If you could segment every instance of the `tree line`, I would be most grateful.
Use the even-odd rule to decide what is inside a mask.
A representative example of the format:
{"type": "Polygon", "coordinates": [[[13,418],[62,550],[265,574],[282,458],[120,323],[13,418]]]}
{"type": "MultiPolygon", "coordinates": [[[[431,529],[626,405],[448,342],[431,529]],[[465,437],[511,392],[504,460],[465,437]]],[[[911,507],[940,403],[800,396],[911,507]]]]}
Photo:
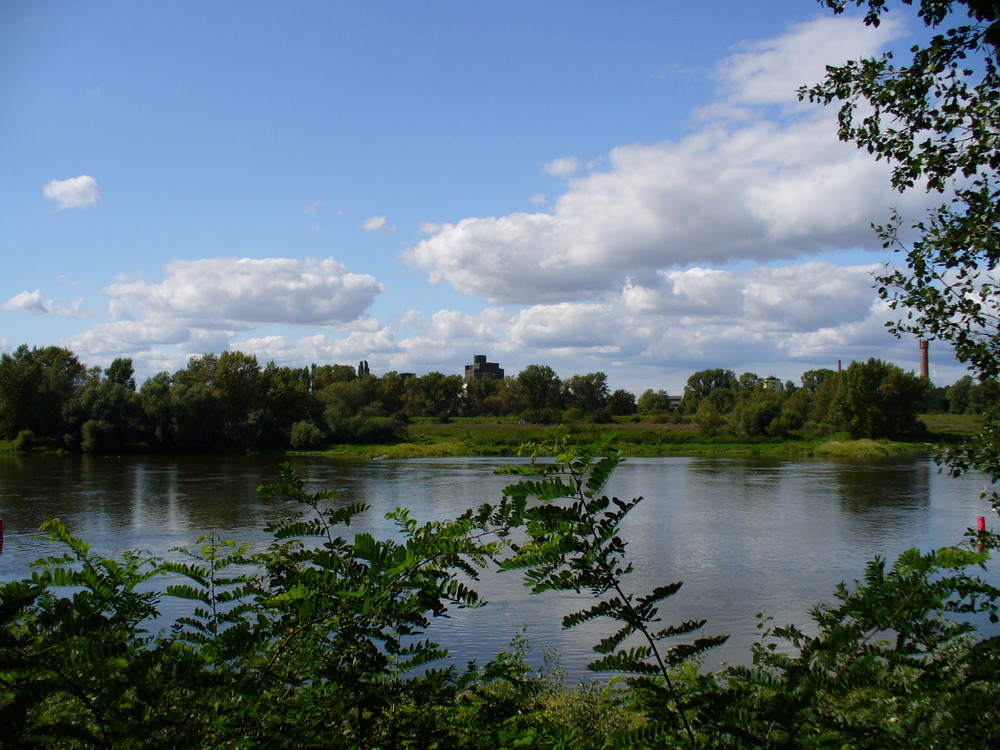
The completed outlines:
{"type": "Polygon", "coordinates": [[[609,423],[622,419],[693,422],[708,436],[727,431],[746,437],[786,437],[798,430],[844,429],[854,437],[891,437],[919,431],[918,412],[986,413],[997,400],[997,381],[973,382],[969,376],[943,389],[880,360],[853,363],[842,373],[825,369],[805,371],[798,386],[746,372],[737,377],[731,370],[711,369],[692,373],[677,406],[664,390],[648,389],[637,397],[626,389],[610,390],[605,372],[560,377],[550,366],[531,364],[513,377],[464,381],[462,376],[431,372],[421,376],[391,372],[373,376],[364,360],[357,365],[328,364],[297,368],[260,363],[255,356],[236,351],[192,357],[182,370],[158,373],[137,387],[132,359],[118,357],[106,368],[88,367],[68,348],[23,346],[0,356],[0,436],[27,450],[35,442],[88,451],[119,450],[138,445],[165,449],[308,449],[331,443],[392,443],[404,439],[410,418],[467,416],[518,417],[530,423],[590,422],[609,423]]]}
{"type": "Polygon", "coordinates": [[[680,409],[707,433],[714,434],[726,429],[746,437],[785,437],[795,431],[819,432],[844,431],[854,439],[899,437],[923,432],[924,427],[917,417],[923,413],[985,414],[992,412],[1000,395],[1000,383],[988,377],[977,383],[967,375],[949,387],[934,386],[930,381],[882,360],[873,358],[863,362],[852,362],[845,370],[817,369],[803,372],[800,387],[789,381],[782,384],[774,378],[764,379],[749,371],[737,377],[732,370],[712,369],[695,372],[688,379],[680,409]]]}
{"type": "Polygon", "coordinates": [[[13,352],[0,355],[0,438],[18,441],[22,448],[38,440],[88,451],[118,450],[133,445],[181,449],[227,448],[252,449],[311,448],[324,443],[376,443],[397,441],[405,435],[408,420],[415,417],[490,416],[520,416],[527,421],[548,423],[583,417],[609,422],[612,414],[634,413],[636,397],[622,390],[610,394],[605,373],[578,374],[563,380],[548,366],[530,365],[514,378],[465,382],[462,376],[431,372],[421,376],[391,372],[373,376],[365,360],[358,365],[328,364],[297,368],[268,363],[262,366],[255,356],[235,351],[191,357],[186,367],[173,373],[162,371],[137,386],[132,359],[117,358],[106,368],[88,367],[70,350],[54,346],[30,348],[23,344],[13,352]]]}

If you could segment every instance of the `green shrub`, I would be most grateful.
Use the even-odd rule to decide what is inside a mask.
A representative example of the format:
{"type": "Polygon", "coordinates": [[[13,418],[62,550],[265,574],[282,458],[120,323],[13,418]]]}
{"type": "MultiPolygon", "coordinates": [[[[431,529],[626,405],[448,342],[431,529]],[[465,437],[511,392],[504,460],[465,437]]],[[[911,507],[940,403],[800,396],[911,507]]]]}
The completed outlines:
{"type": "Polygon", "coordinates": [[[82,425],[82,440],[80,446],[84,452],[98,452],[115,448],[117,445],[114,439],[114,428],[108,421],[96,419],[89,419],[82,425]]]}
{"type": "Polygon", "coordinates": [[[29,429],[19,431],[13,443],[13,447],[15,451],[22,452],[31,452],[37,444],[36,436],[33,431],[29,429]]]}
{"type": "MultiPolygon", "coordinates": [[[[776,400],[769,399],[752,403],[741,409],[737,417],[737,421],[741,434],[750,437],[755,437],[779,434],[771,431],[771,425],[781,418],[782,409],[781,404],[776,400]]],[[[776,425],[779,430],[783,428],[783,422],[776,425]]]]}
{"type": "Polygon", "coordinates": [[[311,421],[303,420],[292,425],[290,436],[290,445],[297,450],[309,450],[318,447],[322,442],[324,438],[324,432],[311,421]]]}

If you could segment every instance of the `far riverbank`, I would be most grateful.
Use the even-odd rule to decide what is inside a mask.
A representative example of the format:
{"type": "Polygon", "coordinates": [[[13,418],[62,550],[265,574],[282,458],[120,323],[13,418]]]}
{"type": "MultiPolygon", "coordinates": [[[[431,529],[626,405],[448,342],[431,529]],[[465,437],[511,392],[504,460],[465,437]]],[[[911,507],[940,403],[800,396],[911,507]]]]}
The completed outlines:
{"type": "Polygon", "coordinates": [[[920,417],[928,431],[919,437],[908,440],[852,440],[844,433],[811,434],[804,430],[787,438],[746,438],[730,433],[706,435],[695,424],[642,422],[597,424],[561,424],[547,425],[520,423],[514,418],[452,418],[444,422],[428,419],[414,420],[408,427],[408,440],[392,444],[342,444],[307,453],[317,455],[368,460],[434,457],[513,456],[525,443],[550,443],[563,440],[570,444],[586,444],[609,432],[615,432],[619,446],[626,456],[641,457],[698,456],[771,456],[879,458],[896,456],[933,454],[943,444],[955,443],[973,435],[981,425],[981,418],[973,415],[930,414],[920,417]]]}
{"type": "MultiPolygon", "coordinates": [[[[981,426],[981,417],[973,415],[929,414],[920,416],[927,432],[904,440],[852,440],[844,433],[804,429],[783,438],[750,438],[726,431],[711,436],[683,418],[673,422],[635,422],[550,424],[522,423],[516,418],[460,417],[447,419],[417,418],[407,425],[407,439],[396,443],[346,444],[327,445],[311,451],[288,451],[298,455],[315,455],[346,459],[371,460],[421,458],[516,456],[525,444],[562,442],[579,445],[591,443],[602,435],[613,432],[624,455],[634,457],[709,456],[751,456],[845,458],[877,458],[934,454],[940,446],[959,442],[975,434],[981,426]]],[[[49,441],[38,441],[32,452],[64,452],[62,448],[49,441]]],[[[0,453],[14,453],[14,441],[0,441],[0,453]]],[[[146,446],[136,445],[133,452],[145,452],[146,446]]]]}

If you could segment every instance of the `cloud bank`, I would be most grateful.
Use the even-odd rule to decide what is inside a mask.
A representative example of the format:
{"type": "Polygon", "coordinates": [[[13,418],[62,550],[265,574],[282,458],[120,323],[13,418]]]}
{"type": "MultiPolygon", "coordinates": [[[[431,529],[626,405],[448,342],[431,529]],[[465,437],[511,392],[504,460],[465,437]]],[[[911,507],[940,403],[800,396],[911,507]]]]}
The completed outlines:
{"type": "MultiPolygon", "coordinates": [[[[749,262],[785,261],[839,249],[878,248],[870,224],[884,219],[893,206],[905,212],[922,209],[927,199],[917,193],[901,195],[889,188],[889,167],[836,138],[835,112],[798,103],[796,88],[822,77],[824,63],[850,55],[871,54],[900,33],[894,23],[859,32],[856,20],[825,19],[794,27],[780,39],[751,44],[722,63],[717,70],[719,100],[701,113],[701,128],[681,140],[619,146],[608,154],[608,168],[571,179],[551,212],[515,213],[498,217],[472,217],[437,226],[434,234],[404,253],[405,261],[427,272],[430,281],[447,283],[460,292],[496,303],[525,304],[593,299],[621,285],[627,277],[644,284],[664,269],[749,262]]],[[[567,176],[581,167],[577,157],[561,157],[545,166],[551,174],[567,176]]]]}
{"type": "Polygon", "coordinates": [[[199,328],[244,330],[270,323],[301,325],[334,325],[347,323],[361,316],[384,287],[373,276],[348,272],[343,265],[331,258],[298,260],[286,258],[213,258],[193,261],[174,261],[166,267],[166,277],[160,284],[120,279],[103,290],[111,298],[111,311],[116,317],[179,321],[199,328]]]}

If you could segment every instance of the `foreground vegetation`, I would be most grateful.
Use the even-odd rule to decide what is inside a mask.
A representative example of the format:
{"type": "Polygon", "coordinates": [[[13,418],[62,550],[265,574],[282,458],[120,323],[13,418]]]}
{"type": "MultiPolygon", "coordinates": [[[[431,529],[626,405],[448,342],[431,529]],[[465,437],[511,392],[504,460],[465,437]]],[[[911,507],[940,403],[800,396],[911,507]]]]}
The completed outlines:
{"type": "Polygon", "coordinates": [[[872,560],[862,581],[836,591],[836,604],[815,608],[809,632],[764,622],[749,666],[699,673],[698,656],[726,639],[722,635],[690,639],[705,622],[661,623],[657,605],[682,587],[677,581],[640,593],[629,588],[630,561],[618,526],[641,497],[627,502],[601,494],[621,455],[605,441],[580,449],[564,448],[554,462],[504,468],[515,479],[496,504],[484,504],[452,520],[420,523],[403,508],[388,514],[399,530],[393,539],[376,539],[364,531],[343,535],[363,506],[339,504],[331,492],[310,492],[286,465],[278,482],[261,486],[261,494],[291,504],[293,515],[270,528],[275,541],[263,552],[215,538],[168,561],[132,551],[115,560],[95,554],[56,520],[44,528],[63,551],[36,563],[32,576],[0,586],[0,716],[7,746],[44,748],[137,747],[525,748],[994,747],[1000,738],[1000,636],[983,638],[965,618],[996,619],[998,590],[976,574],[989,555],[969,545],[922,553],[912,549],[892,565],[872,560]],[[525,664],[523,640],[485,665],[450,666],[448,653],[423,635],[433,621],[454,607],[481,606],[474,581],[491,568],[520,572],[533,591],[590,591],[594,603],[564,618],[564,628],[599,619],[608,625],[590,669],[622,676],[616,681],[567,688],[553,662],[537,675],[525,664]],[[190,602],[190,613],[157,634],[148,630],[168,597],[190,602]]]}

